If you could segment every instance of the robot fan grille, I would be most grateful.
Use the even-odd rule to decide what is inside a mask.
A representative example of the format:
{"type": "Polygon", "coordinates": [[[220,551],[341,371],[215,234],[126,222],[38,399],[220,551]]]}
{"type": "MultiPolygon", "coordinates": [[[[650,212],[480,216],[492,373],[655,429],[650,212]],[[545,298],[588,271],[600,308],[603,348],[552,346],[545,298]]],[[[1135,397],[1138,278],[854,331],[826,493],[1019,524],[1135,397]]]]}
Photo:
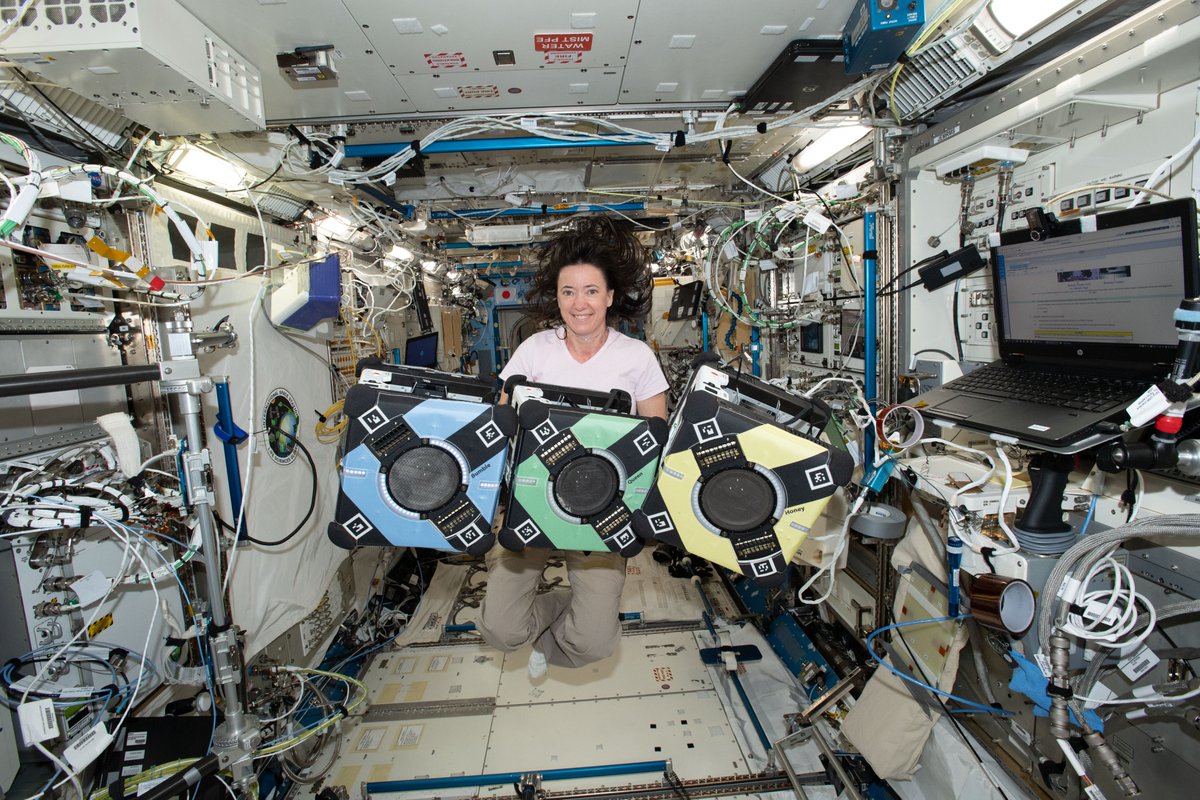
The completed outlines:
{"type": "Polygon", "coordinates": [[[420,446],[407,451],[398,457],[388,470],[387,484],[390,495],[402,507],[416,512],[425,513],[438,509],[450,502],[460,487],[462,478],[459,467],[454,457],[443,449],[431,446],[420,446]]]}
{"type": "Polygon", "coordinates": [[[717,527],[723,530],[738,532],[757,529],[769,520],[776,503],[775,492],[767,478],[750,469],[736,468],[722,471],[705,481],[700,491],[699,500],[702,513],[717,527]]]}
{"type": "Polygon", "coordinates": [[[603,458],[595,455],[587,455],[575,459],[566,465],[554,481],[555,500],[567,513],[581,518],[597,514],[609,506],[616,497],[619,486],[619,479],[616,469],[603,458]]]}

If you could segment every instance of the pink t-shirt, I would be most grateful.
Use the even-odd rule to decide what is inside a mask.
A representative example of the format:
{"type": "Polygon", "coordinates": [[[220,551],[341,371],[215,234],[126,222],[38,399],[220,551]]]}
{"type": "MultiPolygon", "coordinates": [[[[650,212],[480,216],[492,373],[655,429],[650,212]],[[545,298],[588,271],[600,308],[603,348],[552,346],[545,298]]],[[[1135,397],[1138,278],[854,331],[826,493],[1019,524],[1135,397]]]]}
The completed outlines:
{"type": "Polygon", "coordinates": [[[598,352],[585,362],[577,362],[567,349],[562,328],[536,332],[519,346],[499,375],[503,381],[514,375],[524,375],[530,382],[541,383],[605,392],[615,388],[625,390],[634,400],[634,412],[638,402],[666,391],[668,384],[653,352],[648,345],[610,328],[605,343],[598,352]]]}

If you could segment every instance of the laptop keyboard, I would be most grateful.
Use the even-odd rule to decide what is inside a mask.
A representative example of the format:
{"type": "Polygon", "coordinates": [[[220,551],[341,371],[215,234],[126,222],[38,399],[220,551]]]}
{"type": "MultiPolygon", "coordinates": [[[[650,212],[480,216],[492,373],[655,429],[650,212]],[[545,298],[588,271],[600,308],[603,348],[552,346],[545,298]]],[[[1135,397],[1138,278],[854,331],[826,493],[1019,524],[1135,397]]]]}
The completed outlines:
{"type": "Polygon", "coordinates": [[[1088,376],[1012,368],[1002,363],[994,363],[947,383],[946,388],[1009,399],[1023,400],[1091,412],[1102,412],[1133,399],[1150,385],[1150,379],[1141,380],[1088,376]]]}

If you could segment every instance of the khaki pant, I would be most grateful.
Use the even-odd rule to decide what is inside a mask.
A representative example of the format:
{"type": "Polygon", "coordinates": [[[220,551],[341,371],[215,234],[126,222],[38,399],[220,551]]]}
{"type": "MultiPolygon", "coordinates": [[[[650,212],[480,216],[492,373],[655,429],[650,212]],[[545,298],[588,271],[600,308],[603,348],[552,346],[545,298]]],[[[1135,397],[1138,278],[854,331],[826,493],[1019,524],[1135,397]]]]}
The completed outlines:
{"type": "Polygon", "coordinates": [[[487,643],[500,650],[511,651],[532,643],[545,655],[548,663],[560,666],[577,667],[606,658],[613,653],[620,635],[619,604],[626,573],[626,559],[615,553],[590,553],[533,548],[514,553],[498,545],[487,553],[488,580],[479,623],[480,632],[487,643]],[[570,586],[569,590],[556,589],[539,595],[536,590],[547,560],[553,551],[565,557],[570,586]]]}

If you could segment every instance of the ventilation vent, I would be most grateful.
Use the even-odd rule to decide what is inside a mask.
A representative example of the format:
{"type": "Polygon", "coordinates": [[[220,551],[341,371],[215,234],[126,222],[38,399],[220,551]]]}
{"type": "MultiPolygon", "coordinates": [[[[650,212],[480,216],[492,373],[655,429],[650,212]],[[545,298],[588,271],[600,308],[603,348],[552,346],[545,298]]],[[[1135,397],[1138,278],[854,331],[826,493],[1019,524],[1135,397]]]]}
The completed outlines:
{"type": "MultiPolygon", "coordinates": [[[[6,26],[14,20],[24,0],[0,0],[0,22],[4,23],[6,26]]],[[[20,25],[27,26],[33,25],[38,16],[38,7],[35,5],[27,10],[22,19],[20,25]]]]}
{"type": "Polygon", "coordinates": [[[44,0],[44,14],[46,19],[50,24],[60,26],[77,24],[83,16],[80,0],[44,0]]]}
{"type": "Polygon", "coordinates": [[[79,127],[103,144],[118,150],[126,140],[125,130],[130,126],[128,120],[117,112],[81,97],[74,92],[44,83],[39,87],[54,105],[50,106],[40,97],[25,91],[18,82],[0,90],[0,102],[34,124],[72,139],[79,138],[79,127]]]}
{"type": "Polygon", "coordinates": [[[959,89],[972,83],[986,71],[969,42],[962,41],[968,37],[954,37],[936,43],[914,56],[901,72],[895,89],[894,106],[897,114],[903,119],[910,119],[927,111],[959,89]]]}
{"type": "Polygon", "coordinates": [[[97,23],[110,23],[120,22],[125,16],[128,8],[127,3],[116,0],[94,0],[89,3],[91,16],[97,23]]]}
{"type": "Polygon", "coordinates": [[[257,197],[258,207],[263,213],[278,219],[293,222],[299,219],[308,207],[307,202],[284,192],[276,190],[272,190],[257,197]]]}
{"type": "Polygon", "coordinates": [[[786,184],[790,181],[792,173],[789,161],[785,158],[776,161],[757,174],[755,178],[760,185],[773,192],[779,192],[789,188],[786,184]]]}
{"type": "Polygon", "coordinates": [[[265,123],[260,75],[250,63],[220,39],[177,0],[157,0],[139,3],[128,0],[42,0],[33,7],[38,14],[15,25],[20,0],[0,0],[0,17],[13,24],[3,44],[5,58],[71,90],[162,134],[263,130],[265,123]]]}
{"type": "MultiPolygon", "coordinates": [[[[128,0],[43,0],[27,10],[21,22],[22,27],[38,27],[44,29],[81,26],[85,19],[85,13],[93,22],[102,24],[115,23],[122,21],[130,10],[131,4],[128,0]]],[[[0,22],[7,24],[13,21],[24,0],[0,0],[0,22]]]]}

